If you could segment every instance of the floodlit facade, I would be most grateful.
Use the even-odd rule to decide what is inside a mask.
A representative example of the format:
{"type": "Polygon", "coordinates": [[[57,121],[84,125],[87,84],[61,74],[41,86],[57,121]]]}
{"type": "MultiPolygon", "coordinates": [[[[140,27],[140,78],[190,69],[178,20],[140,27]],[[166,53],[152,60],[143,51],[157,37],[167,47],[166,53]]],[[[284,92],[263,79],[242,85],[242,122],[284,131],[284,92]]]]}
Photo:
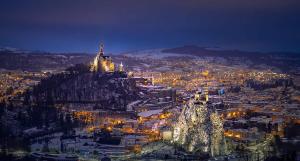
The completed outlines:
{"type": "Polygon", "coordinates": [[[91,71],[100,72],[102,73],[107,72],[114,72],[115,70],[115,64],[113,62],[111,57],[109,56],[105,56],[104,53],[104,46],[102,43],[100,46],[100,50],[97,54],[97,55],[94,59],[91,66],[91,71]]]}

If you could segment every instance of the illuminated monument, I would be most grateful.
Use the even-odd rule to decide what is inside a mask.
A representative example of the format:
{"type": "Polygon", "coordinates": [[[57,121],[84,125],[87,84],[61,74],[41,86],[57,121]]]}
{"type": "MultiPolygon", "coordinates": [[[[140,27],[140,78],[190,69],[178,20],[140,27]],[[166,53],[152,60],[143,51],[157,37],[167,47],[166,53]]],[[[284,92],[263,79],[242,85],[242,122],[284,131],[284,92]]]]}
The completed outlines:
{"type": "MultiPolygon", "coordinates": [[[[115,65],[112,60],[113,59],[109,56],[105,56],[104,53],[104,46],[102,43],[100,46],[100,50],[97,54],[92,63],[91,67],[91,71],[102,73],[113,72],[115,72],[115,65]]],[[[119,71],[122,72],[124,71],[122,62],[119,66],[119,71]]]]}
{"type": "Polygon", "coordinates": [[[205,153],[214,156],[224,153],[225,145],[223,135],[223,124],[221,119],[213,107],[213,105],[209,102],[208,97],[208,92],[205,87],[204,90],[198,91],[193,98],[192,97],[184,107],[179,117],[178,121],[174,127],[173,136],[173,141],[185,149],[190,152],[197,153],[205,153]]]}

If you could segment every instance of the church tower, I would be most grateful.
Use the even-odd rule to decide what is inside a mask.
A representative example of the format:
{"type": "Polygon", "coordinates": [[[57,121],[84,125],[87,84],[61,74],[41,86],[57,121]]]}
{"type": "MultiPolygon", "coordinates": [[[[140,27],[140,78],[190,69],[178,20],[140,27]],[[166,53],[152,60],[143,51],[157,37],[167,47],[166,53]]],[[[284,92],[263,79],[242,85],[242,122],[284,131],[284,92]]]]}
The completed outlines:
{"type": "Polygon", "coordinates": [[[104,53],[104,45],[102,44],[100,44],[100,49],[93,61],[92,64],[91,70],[95,72],[105,73],[106,72],[114,72],[115,68],[113,61],[112,63],[112,58],[109,56],[105,56],[104,53]]]}
{"type": "Polygon", "coordinates": [[[99,56],[102,57],[104,56],[104,46],[102,42],[100,45],[100,47],[99,56]]]}
{"type": "Polygon", "coordinates": [[[122,61],[119,66],[119,72],[124,72],[124,67],[122,61]]]}

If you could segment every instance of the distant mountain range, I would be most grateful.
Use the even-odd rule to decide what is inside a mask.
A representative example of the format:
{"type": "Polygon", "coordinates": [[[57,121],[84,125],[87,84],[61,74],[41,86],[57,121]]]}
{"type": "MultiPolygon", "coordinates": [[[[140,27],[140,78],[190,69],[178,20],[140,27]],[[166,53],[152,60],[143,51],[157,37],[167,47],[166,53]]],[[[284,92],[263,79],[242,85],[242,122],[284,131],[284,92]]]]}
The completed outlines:
{"type": "Polygon", "coordinates": [[[167,49],[165,49],[161,52],[169,53],[188,54],[198,56],[209,56],[228,57],[267,57],[265,56],[273,57],[275,56],[280,57],[280,56],[288,58],[289,57],[296,57],[300,58],[300,53],[290,52],[252,52],[237,50],[230,50],[217,48],[201,47],[194,45],[187,45],[185,46],[167,49]]]}
{"type": "Polygon", "coordinates": [[[94,55],[83,53],[53,53],[38,51],[26,51],[13,48],[0,48],[0,68],[10,70],[24,70],[29,71],[52,70],[57,70],[64,69],[73,65],[83,63],[87,63],[91,61],[94,56],[94,55]]]}

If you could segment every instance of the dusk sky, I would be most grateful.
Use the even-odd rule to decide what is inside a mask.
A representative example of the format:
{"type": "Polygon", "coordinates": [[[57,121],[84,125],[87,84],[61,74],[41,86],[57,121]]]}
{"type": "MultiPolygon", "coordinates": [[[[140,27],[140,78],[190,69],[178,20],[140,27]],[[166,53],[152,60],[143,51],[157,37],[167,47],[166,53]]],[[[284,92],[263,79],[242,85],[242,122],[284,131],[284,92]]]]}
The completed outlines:
{"type": "Polygon", "coordinates": [[[141,49],[164,48],[195,44],[200,46],[219,47],[230,49],[238,49],[252,51],[287,51],[300,52],[300,0],[0,0],[0,46],[7,46],[30,50],[40,50],[54,52],[97,52],[100,41],[104,41],[107,52],[120,52],[141,49]]]}

